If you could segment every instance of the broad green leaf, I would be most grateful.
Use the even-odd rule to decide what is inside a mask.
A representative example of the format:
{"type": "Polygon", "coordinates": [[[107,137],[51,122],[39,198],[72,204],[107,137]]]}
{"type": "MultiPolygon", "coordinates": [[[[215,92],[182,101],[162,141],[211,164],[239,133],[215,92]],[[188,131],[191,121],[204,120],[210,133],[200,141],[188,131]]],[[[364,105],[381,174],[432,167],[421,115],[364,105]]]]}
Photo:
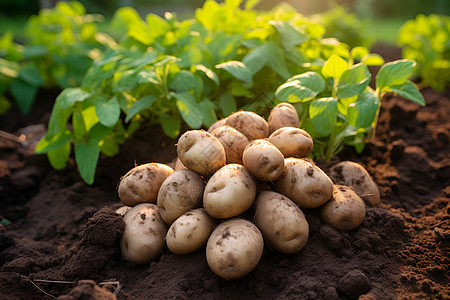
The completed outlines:
{"type": "Polygon", "coordinates": [[[107,127],[113,127],[117,123],[120,116],[120,107],[117,99],[115,96],[109,99],[103,96],[99,96],[94,99],[95,108],[97,116],[101,124],[107,127]]]}
{"type": "Polygon", "coordinates": [[[280,46],[275,42],[274,41],[270,41],[263,45],[265,46],[268,58],[269,58],[267,63],[269,67],[273,70],[284,79],[288,79],[291,75],[287,67],[286,62],[284,58],[284,53],[280,46]]]}
{"type": "Polygon", "coordinates": [[[83,106],[82,115],[85,130],[87,132],[96,124],[100,122],[99,118],[98,118],[95,105],[91,103],[87,103],[83,106]]]}
{"type": "Polygon", "coordinates": [[[190,128],[196,129],[200,128],[203,122],[203,117],[200,108],[193,95],[185,92],[186,93],[171,93],[176,99],[176,104],[179,111],[184,121],[187,123],[190,128]]]}
{"type": "Polygon", "coordinates": [[[326,62],[322,68],[322,73],[325,78],[329,78],[331,77],[335,78],[339,80],[344,71],[348,70],[348,64],[344,59],[339,56],[335,54],[332,54],[326,62]]]}
{"type": "Polygon", "coordinates": [[[255,74],[265,66],[269,58],[268,56],[267,49],[266,45],[262,45],[252,50],[244,57],[242,61],[250,70],[253,76],[255,74]]]}
{"type": "Polygon", "coordinates": [[[20,68],[18,63],[9,61],[5,59],[1,58],[0,59],[0,74],[10,78],[17,78],[19,74],[19,68],[20,68]]]}
{"type": "Polygon", "coordinates": [[[250,99],[255,97],[255,95],[247,86],[247,84],[240,82],[232,82],[228,87],[228,89],[233,96],[238,97],[243,97],[250,98],[250,99]]]}
{"type": "Polygon", "coordinates": [[[64,131],[57,134],[49,135],[47,135],[39,141],[34,150],[36,154],[42,154],[47,152],[61,147],[67,143],[71,140],[73,136],[69,129],[64,131]]]}
{"type": "Polygon", "coordinates": [[[188,92],[190,90],[194,88],[195,83],[195,79],[194,74],[186,70],[180,70],[180,71],[176,73],[174,77],[170,80],[169,84],[169,88],[177,92],[178,93],[188,92]]]}
{"type": "Polygon", "coordinates": [[[111,127],[107,127],[98,122],[89,130],[88,135],[90,139],[94,139],[95,140],[100,141],[102,140],[112,132],[112,128],[111,127]]]}
{"type": "Polygon", "coordinates": [[[115,135],[108,135],[103,139],[99,142],[100,152],[105,155],[109,157],[112,157],[118,154],[120,149],[119,144],[115,135]]]}
{"type": "Polygon", "coordinates": [[[151,13],[146,15],[146,20],[148,25],[150,29],[150,34],[154,37],[156,37],[161,36],[165,34],[170,30],[170,26],[167,21],[155,14],[151,13]]]}
{"type": "Polygon", "coordinates": [[[86,129],[82,115],[79,111],[75,111],[72,115],[72,129],[75,140],[79,140],[83,139],[86,133],[87,133],[86,129]]]}
{"type": "Polygon", "coordinates": [[[224,92],[226,93],[221,94],[219,98],[219,106],[222,112],[223,116],[227,116],[237,111],[237,107],[236,102],[234,98],[229,92],[224,92]]]}
{"type": "Polygon", "coordinates": [[[390,86],[390,90],[395,93],[405,98],[417,103],[422,106],[425,106],[425,100],[423,96],[420,92],[417,87],[412,81],[408,80],[403,84],[401,85],[390,86]]]}
{"type": "Polygon", "coordinates": [[[297,46],[301,44],[309,39],[307,35],[301,32],[301,30],[294,25],[291,24],[286,21],[272,21],[268,22],[275,27],[280,35],[281,43],[283,47],[288,48],[293,46],[297,46]]]}
{"type": "Polygon", "coordinates": [[[173,115],[165,114],[161,114],[160,117],[160,123],[165,134],[171,138],[174,139],[178,137],[180,133],[181,127],[181,121],[178,114],[171,114],[173,115]]]}
{"type": "Polygon", "coordinates": [[[161,84],[156,74],[153,70],[141,70],[137,75],[136,79],[139,84],[142,83],[151,83],[157,85],[161,84]]]}
{"type": "Polygon", "coordinates": [[[215,105],[208,99],[204,99],[203,101],[199,103],[200,110],[202,111],[203,121],[203,125],[207,128],[209,128],[213,123],[217,121],[217,117],[215,111],[215,105]]]}
{"type": "Polygon", "coordinates": [[[302,74],[291,77],[286,83],[282,85],[276,90],[275,95],[279,100],[292,102],[292,97],[289,95],[293,95],[301,101],[306,101],[314,97],[325,89],[325,82],[322,77],[318,74],[314,72],[307,72],[302,74]]]}
{"type": "Polygon", "coordinates": [[[91,96],[91,94],[85,91],[80,88],[65,88],[57,98],[56,102],[57,101],[61,102],[61,109],[65,109],[69,107],[77,102],[81,102],[85,100],[89,97],[91,96]]]}
{"type": "Polygon", "coordinates": [[[130,109],[125,119],[125,121],[127,124],[130,120],[130,119],[143,110],[148,109],[157,99],[156,97],[152,95],[148,95],[140,99],[134,103],[133,104],[130,109]]]}
{"type": "Polygon", "coordinates": [[[312,101],[309,107],[309,114],[313,125],[318,132],[323,135],[327,135],[331,133],[335,125],[337,116],[337,99],[331,98],[322,98],[312,101]]]}
{"type": "Polygon", "coordinates": [[[153,42],[153,38],[150,32],[148,25],[143,21],[138,13],[134,8],[128,7],[123,7],[116,10],[114,18],[118,18],[122,20],[127,26],[128,30],[128,36],[144,44],[145,45],[149,45],[153,42]]]}
{"type": "Polygon", "coordinates": [[[246,0],[244,6],[245,10],[250,10],[254,8],[261,0],[246,0]]]}
{"type": "Polygon", "coordinates": [[[357,100],[349,105],[348,110],[348,118],[349,124],[357,128],[365,128],[371,125],[375,118],[376,114],[379,104],[379,100],[375,94],[366,90],[362,95],[359,96],[357,100]]]}
{"type": "Polygon", "coordinates": [[[137,84],[137,75],[138,73],[134,70],[129,70],[122,73],[116,73],[114,74],[113,83],[113,91],[114,93],[126,91],[131,91],[137,84]]]}
{"type": "Polygon", "coordinates": [[[83,180],[88,184],[92,184],[94,180],[95,172],[99,156],[99,149],[98,142],[92,138],[88,143],[80,142],[75,144],[74,151],[75,149],[75,159],[78,169],[83,180]]]}
{"type": "Polygon", "coordinates": [[[47,156],[50,163],[54,169],[59,170],[63,169],[65,166],[69,158],[70,153],[71,145],[68,141],[67,143],[60,147],[56,149],[48,151],[47,156]]]}
{"type": "Polygon", "coordinates": [[[362,57],[361,62],[369,66],[380,66],[384,64],[384,60],[380,55],[375,53],[372,53],[362,57]]]}
{"type": "Polygon", "coordinates": [[[252,80],[252,73],[250,69],[243,63],[239,61],[227,61],[229,62],[222,63],[215,66],[218,69],[223,69],[229,73],[236,78],[246,82],[251,82],[252,80]]]}
{"type": "Polygon", "coordinates": [[[45,55],[48,51],[47,46],[43,45],[27,45],[23,53],[23,57],[24,59],[28,59],[37,57],[45,55]]]}
{"type": "Polygon", "coordinates": [[[376,76],[376,86],[380,91],[391,86],[395,86],[404,84],[408,78],[410,78],[413,73],[415,65],[414,61],[406,59],[398,60],[392,62],[386,63],[381,67],[376,76]]]}
{"type": "Polygon", "coordinates": [[[210,69],[205,66],[201,64],[196,64],[198,65],[195,65],[196,70],[198,70],[204,73],[204,74],[218,85],[220,85],[220,82],[218,77],[216,73],[210,69]]]}
{"type": "Polygon", "coordinates": [[[359,46],[352,48],[350,54],[351,52],[351,57],[355,60],[356,60],[360,61],[363,57],[369,54],[369,50],[365,47],[359,46]]]}
{"type": "Polygon", "coordinates": [[[24,81],[19,78],[14,78],[11,83],[10,89],[13,96],[19,108],[23,114],[29,114],[33,106],[36,95],[39,88],[24,81]]]}
{"type": "Polygon", "coordinates": [[[363,92],[370,83],[371,75],[366,65],[364,64],[358,64],[350,67],[350,68],[343,72],[339,81],[337,91],[337,98],[348,98],[359,95],[363,92]]]}

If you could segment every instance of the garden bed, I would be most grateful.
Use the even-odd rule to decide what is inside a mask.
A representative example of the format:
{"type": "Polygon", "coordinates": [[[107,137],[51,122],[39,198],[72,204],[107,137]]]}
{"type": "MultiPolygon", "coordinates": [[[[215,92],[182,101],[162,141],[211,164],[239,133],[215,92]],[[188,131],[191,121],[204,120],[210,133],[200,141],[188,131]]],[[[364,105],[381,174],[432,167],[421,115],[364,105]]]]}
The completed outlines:
{"type": "MultiPolygon", "coordinates": [[[[121,204],[115,189],[121,177],[136,164],[155,162],[171,163],[176,156],[175,140],[168,139],[157,126],[144,126],[124,144],[119,155],[112,158],[100,158],[94,185],[87,186],[77,174],[75,163],[71,161],[64,171],[56,171],[51,168],[45,156],[34,155],[31,146],[0,136],[0,218],[12,222],[0,227],[0,299],[49,299],[54,296],[64,299],[101,299],[116,291],[118,299],[356,299],[361,295],[363,299],[407,299],[416,298],[449,299],[450,189],[450,90],[442,93],[427,88],[422,90],[426,103],[424,107],[390,94],[383,99],[376,137],[365,149],[361,156],[349,149],[343,152],[330,163],[351,159],[363,164],[377,183],[382,197],[382,205],[367,209],[367,217],[360,227],[349,232],[342,233],[321,222],[314,210],[305,212],[311,229],[307,245],[298,255],[287,256],[277,253],[266,246],[261,260],[256,269],[240,280],[227,281],[219,278],[207,266],[204,248],[192,254],[180,256],[166,250],[158,260],[147,265],[133,266],[122,260],[118,243],[123,227],[121,220],[112,210],[121,204]],[[96,284],[80,280],[93,280],[96,284]],[[91,297],[82,298],[83,293],[91,297]]],[[[29,117],[27,125],[39,123],[46,119],[40,110],[39,115],[29,117]]],[[[16,128],[7,127],[3,119],[1,129],[13,132],[26,124],[18,122],[16,128]]],[[[319,166],[326,170],[331,164],[318,161],[319,166]]]]}

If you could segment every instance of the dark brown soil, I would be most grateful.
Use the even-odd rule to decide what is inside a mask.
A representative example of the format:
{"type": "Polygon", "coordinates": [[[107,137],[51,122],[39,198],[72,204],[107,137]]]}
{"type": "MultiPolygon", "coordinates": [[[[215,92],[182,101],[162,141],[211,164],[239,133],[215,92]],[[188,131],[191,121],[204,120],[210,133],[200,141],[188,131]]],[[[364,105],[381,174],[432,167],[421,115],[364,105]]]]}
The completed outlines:
{"type": "MultiPolygon", "coordinates": [[[[166,138],[157,127],[147,126],[141,129],[122,147],[120,155],[113,158],[101,158],[94,186],[87,186],[81,180],[72,161],[64,171],[55,171],[49,165],[45,157],[33,155],[31,148],[23,146],[18,142],[0,136],[0,220],[6,219],[11,222],[0,227],[0,299],[114,299],[116,293],[118,299],[331,299],[441,299],[450,299],[450,258],[449,254],[450,238],[450,91],[438,93],[430,89],[422,89],[427,105],[423,108],[402,98],[389,95],[383,101],[376,137],[359,156],[350,149],[341,153],[331,164],[344,160],[352,160],[363,164],[377,183],[383,199],[380,207],[367,207],[367,218],[359,228],[348,232],[341,232],[321,222],[315,210],[305,211],[310,227],[310,236],[306,246],[299,254],[288,256],[279,254],[266,247],[260,262],[254,270],[242,279],[229,281],[218,278],[208,267],[203,249],[188,255],[176,255],[166,250],[158,260],[147,265],[135,266],[122,260],[118,243],[124,224],[112,209],[120,204],[116,189],[120,177],[136,164],[151,162],[171,162],[175,157],[175,141],[166,138]]],[[[331,163],[317,162],[326,171],[331,163]]],[[[45,116],[39,115],[33,121],[42,120],[45,116]]],[[[18,127],[7,130],[15,134],[18,127]]],[[[18,126],[28,125],[17,121],[18,126]]]]}

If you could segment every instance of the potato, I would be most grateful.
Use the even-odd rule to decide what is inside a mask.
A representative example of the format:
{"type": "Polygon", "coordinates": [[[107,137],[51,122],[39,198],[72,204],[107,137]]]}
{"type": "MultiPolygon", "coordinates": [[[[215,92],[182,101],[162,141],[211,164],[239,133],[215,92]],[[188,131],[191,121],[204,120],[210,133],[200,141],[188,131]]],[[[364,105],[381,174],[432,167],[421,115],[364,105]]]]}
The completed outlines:
{"type": "Polygon", "coordinates": [[[204,188],[203,178],[192,170],[183,169],[174,172],[164,181],[160,188],[157,199],[157,203],[161,217],[168,225],[172,224],[176,219],[189,210],[200,207],[202,204],[202,200],[204,188]]]}
{"type": "Polygon", "coordinates": [[[364,201],[349,187],[342,185],[335,185],[334,187],[332,199],[323,205],[320,209],[320,216],[323,221],[341,230],[345,230],[346,231],[351,230],[359,226],[364,220],[366,212],[364,201]]]}
{"type": "Polygon", "coordinates": [[[285,168],[282,174],[275,182],[275,186],[278,191],[296,203],[301,209],[306,209],[318,207],[323,204],[331,198],[333,190],[333,184],[330,178],[323,171],[308,160],[296,158],[285,158],[285,168]]]}
{"type": "Polygon", "coordinates": [[[292,127],[282,127],[273,132],[267,140],[280,150],[284,157],[307,157],[311,152],[313,148],[313,140],[309,134],[305,131],[301,129],[292,127]]]}
{"type": "Polygon", "coordinates": [[[226,156],[226,164],[235,163],[242,164],[242,156],[244,149],[250,142],[248,138],[240,132],[232,127],[227,125],[222,125],[224,126],[217,127],[211,134],[216,137],[222,144],[225,150],[226,156]]]}
{"type": "Polygon", "coordinates": [[[177,150],[178,156],[183,164],[185,166],[189,169],[194,171],[201,175],[210,175],[226,164],[226,158],[225,151],[219,140],[208,132],[201,130],[192,130],[184,133],[179,139],[177,146],[177,150]]]}
{"type": "Polygon", "coordinates": [[[215,226],[216,220],[210,217],[202,207],[197,209],[191,210],[185,213],[176,220],[170,227],[166,236],[166,243],[169,250],[176,254],[185,254],[193,252],[199,249],[205,245],[215,226]]]}
{"type": "Polygon", "coordinates": [[[221,119],[215,122],[208,128],[207,132],[211,133],[217,128],[221,126],[225,125],[226,119],[227,118],[222,118],[224,119],[221,119]]]}
{"type": "Polygon", "coordinates": [[[175,171],[165,164],[155,163],[148,163],[132,168],[126,175],[122,177],[118,189],[118,193],[119,197],[124,204],[128,206],[133,206],[142,203],[155,203],[156,201],[160,186],[167,177],[175,171]]]}
{"type": "Polygon", "coordinates": [[[250,140],[267,138],[269,135],[269,126],[267,122],[262,117],[255,113],[247,111],[240,111],[228,116],[225,125],[229,125],[239,131],[243,134],[250,140]]]}
{"type": "Polygon", "coordinates": [[[243,154],[243,163],[246,168],[257,178],[264,181],[272,181],[276,179],[280,176],[284,169],[284,157],[282,153],[276,147],[266,140],[259,139],[253,141],[245,147],[243,154]]]}
{"type": "Polygon", "coordinates": [[[304,214],[296,204],[284,195],[270,191],[264,191],[260,193],[255,201],[256,210],[254,219],[255,223],[262,233],[264,238],[273,249],[285,254],[294,254],[300,251],[306,244],[309,234],[309,226],[304,214]]]}
{"type": "Polygon", "coordinates": [[[381,201],[380,194],[376,184],[371,177],[364,167],[359,164],[355,162],[349,161],[344,161],[337,164],[330,169],[329,174],[330,178],[337,184],[342,184],[350,187],[354,190],[356,194],[360,196],[364,201],[373,206],[378,205],[381,201]]]}
{"type": "Polygon", "coordinates": [[[123,216],[127,213],[130,208],[131,210],[131,207],[129,206],[122,206],[118,208],[115,211],[115,213],[123,216]]]}
{"type": "Polygon", "coordinates": [[[183,169],[187,169],[186,166],[185,167],[179,158],[178,156],[175,161],[174,171],[175,169],[175,171],[183,169]]]}
{"type": "Polygon", "coordinates": [[[155,259],[160,256],[165,246],[164,240],[167,230],[166,225],[160,216],[158,207],[154,204],[144,203],[135,206],[128,211],[123,218],[125,224],[125,228],[121,238],[120,245],[123,258],[137,264],[145,264],[155,259]]]}
{"type": "Polygon", "coordinates": [[[209,215],[215,218],[230,218],[238,215],[244,212],[253,204],[256,194],[256,185],[254,180],[244,166],[237,164],[228,164],[217,171],[209,180],[205,187],[203,198],[203,205],[209,215]]]}
{"type": "Polygon", "coordinates": [[[268,120],[269,130],[271,134],[278,129],[284,127],[294,127],[298,128],[300,125],[298,114],[294,106],[286,102],[282,102],[284,103],[280,103],[273,108],[269,116],[268,120]]]}
{"type": "Polygon", "coordinates": [[[256,226],[252,223],[243,219],[235,218],[221,223],[212,233],[207,243],[206,252],[207,263],[215,274],[226,279],[237,279],[242,277],[254,269],[257,265],[262,255],[264,244],[262,235],[256,226]]]}

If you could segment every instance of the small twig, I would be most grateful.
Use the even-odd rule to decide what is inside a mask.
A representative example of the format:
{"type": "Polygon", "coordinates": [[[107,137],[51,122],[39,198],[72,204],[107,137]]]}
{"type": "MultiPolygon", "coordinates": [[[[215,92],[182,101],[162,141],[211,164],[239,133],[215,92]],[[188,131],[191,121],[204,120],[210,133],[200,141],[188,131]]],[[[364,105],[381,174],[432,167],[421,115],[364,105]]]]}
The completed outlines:
{"type": "Polygon", "coordinates": [[[98,284],[99,286],[109,284],[115,285],[116,287],[113,293],[116,297],[120,291],[122,287],[122,286],[119,281],[105,281],[107,282],[102,282],[98,284]]]}
{"type": "Polygon", "coordinates": [[[0,137],[7,139],[20,144],[23,144],[24,140],[14,135],[9,133],[2,130],[0,130],[0,137]]]}
{"type": "Polygon", "coordinates": [[[49,297],[56,299],[57,297],[54,296],[46,292],[41,288],[37,285],[29,278],[27,276],[21,275],[21,277],[26,279],[27,280],[40,291],[42,292],[49,297]]]}
{"type": "Polygon", "coordinates": [[[73,284],[76,282],[72,281],[67,281],[51,280],[37,279],[33,280],[36,282],[47,283],[66,284],[73,284]]]}

